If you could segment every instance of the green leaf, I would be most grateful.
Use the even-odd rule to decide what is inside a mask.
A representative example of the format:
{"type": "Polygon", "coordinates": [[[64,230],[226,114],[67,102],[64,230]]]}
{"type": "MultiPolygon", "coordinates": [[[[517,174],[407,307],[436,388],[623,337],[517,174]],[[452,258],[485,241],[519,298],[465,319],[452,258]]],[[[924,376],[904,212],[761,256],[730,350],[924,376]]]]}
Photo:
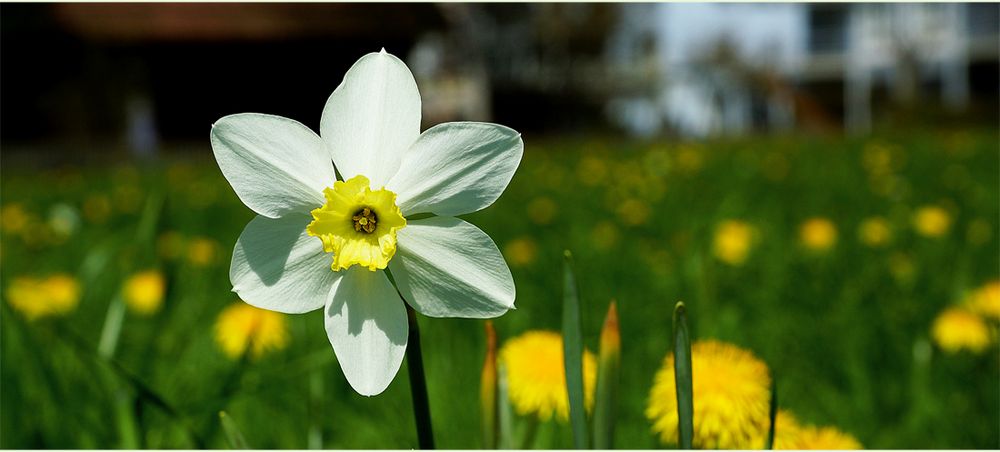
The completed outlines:
{"type": "Polygon", "coordinates": [[[620,332],[616,304],[613,300],[609,306],[601,333],[599,359],[593,422],[594,436],[594,449],[612,449],[614,441],[614,429],[620,373],[620,332]]]}
{"type": "Polygon", "coordinates": [[[776,388],[776,379],[772,376],[770,392],[771,394],[769,416],[769,429],[766,447],[767,450],[773,450],[774,439],[775,435],[775,424],[778,404],[776,388]]]}
{"type": "Polygon", "coordinates": [[[219,414],[220,421],[229,443],[232,449],[249,449],[245,440],[237,425],[225,411],[220,411],[219,414]]]}
{"type": "Polygon", "coordinates": [[[693,427],[693,401],[691,352],[690,339],[687,323],[686,307],[683,302],[677,302],[673,315],[675,380],[678,412],[679,445],[681,449],[692,449],[693,427]]]}
{"type": "Polygon", "coordinates": [[[515,449],[514,418],[513,409],[509,400],[507,386],[506,371],[502,363],[498,363],[497,390],[497,396],[499,412],[498,420],[499,428],[499,448],[506,450],[515,449]]]}
{"type": "Polygon", "coordinates": [[[564,269],[563,326],[563,338],[565,371],[569,403],[569,416],[573,434],[574,449],[586,449],[588,440],[587,424],[584,401],[584,393],[582,371],[582,358],[583,352],[581,328],[580,307],[576,282],[572,267],[572,258],[571,254],[568,250],[564,252],[564,269]]]}

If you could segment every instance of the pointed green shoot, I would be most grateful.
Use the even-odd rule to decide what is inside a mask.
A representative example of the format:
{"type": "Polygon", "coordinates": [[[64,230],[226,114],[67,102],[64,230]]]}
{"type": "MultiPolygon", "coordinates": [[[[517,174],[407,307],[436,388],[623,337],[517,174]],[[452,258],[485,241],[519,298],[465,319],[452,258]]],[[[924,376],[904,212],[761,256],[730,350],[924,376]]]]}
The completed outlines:
{"type": "Polygon", "coordinates": [[[499,425],[497,400],[498,390],[497,386],[496,337],[496,332],[491,321],[487,320],[485,324],[486,340],[486,354],[481,375],[480,399],[483,442],[483,449],[496,449],[498,445],[498,429],[499,425]]]}
{"type": "Polygon", "coordinates": [[[776,419],[778,402],[776,388],[776,380],[772,374],[771,386],[770,391],[771,395],[769,413],[769,428],[766,446],[766,450],[773,450],[773,446],[774,442],[776,425],[775,424],[776,419]]]}
{"type": "Polygon", "coordinates": [[[684,449],[692,449],[693,427],[693,395],[691,353],[690,338],[687,323],[686,307],[683,302],[677,302],[673,315],[675,381],[678,413],[679,448],[684,449]]]}
{"type": "Polygon", "coordinates": [[[229,415],[224,411],[220,411],[219,414],[220,421],[228,441],[232,449],[249,449],[245,440],[241,432],[238,427],[229,415]]]}
{"type": "Polygon", "coordinates": [[[506,373],[503,363],[498,363],[498,373],[497,396],[499,408],[498,424],[499,428],[499,448],[507,450],[515,448],[514,421],[514,413],[508,395],[506,373]]]}
{"type": "Polygon", "coordinates": [[[616,302],[612,300],[606,315],[600,338],[600,350],[593,421],[594,439],[593,446],[597,449],[614,449],[614,433],[620,370],[621,351],[619,323],[616,306],[616,302]]]}
{"type": "Polygon", "coordinates": [[[588,440],[587,424],[584,400],[584,394],[582,370],[582,361],[583,351],[581,325],[580,305],[576,281],[572,268],[572,255],[567,249],[564,253],[564,287],[562,328],[563,338],[565,372],[569,402],[569,417],[572,428],[574,448],[579,449],[586,449],[588,440]]]}

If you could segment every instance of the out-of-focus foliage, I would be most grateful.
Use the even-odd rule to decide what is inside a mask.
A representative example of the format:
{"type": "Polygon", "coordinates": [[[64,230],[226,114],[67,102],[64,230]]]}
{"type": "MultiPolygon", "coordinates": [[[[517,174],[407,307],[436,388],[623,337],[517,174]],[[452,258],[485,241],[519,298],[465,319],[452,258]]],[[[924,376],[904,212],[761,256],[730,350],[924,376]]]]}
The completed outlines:
{"type": "MultiPolygon", "coordinates": [[[[560,328],[563,249],[572,250],[580,293],[584,347],[597,351],[600,322],[610,299],[618,300],[622,353],[615,447],[645,448],[659,445],[644,414],[654,375],[670,349],[670,319],[675,301],[686,301],[694,339],[718,339],[754,352],[777,380],[781,408],[791,410],[803,425],[833,425],[872,448],[997,448],[1000,419],[996,317],[983,316],[991,341],[981,352],[941,350],[931,335],[936,316],[1000,277],[998,151],[995,130],[908,130],[863,138],[781,137],[695,143],[637,143],[598,138],[526,137],[525,157],[510,186],[494,207],[467,217],[492,236],[509,261],[517,286],[517,309],[495,321],[500,344],[528,330],[560,328]]],[[[217,341],[217,319],[237,298],[230,291],[228,265],[233,244],[253,213],[242,205],[214,164],[206,141],[198,159],[167,158],[157,165],[44,168],[4,165],[2,181],[0,307],[0,447],[114,447],[120,443],[119,408],[131,409],[140,447],[228,447],[217,413],[225,409],[254,448],[304,448],[317,439],[328,448],[409,448],[417,445],[405,369],[380,397],[360,397],[346,383],[321,328],[322,313],[285,316],[283,339],[251,359],[231,359],[217,341]],[[131,274],[157,268],[165,284],[162,303],[150,314],[126,312],[112,367],[101,363],[95,351],[110,304],[121,294],[131,274]],[[61,273],[78,283],[78,301],[58,315],[35,315],[18,307],[17,293],[61,273]],[[137,242],[137,227],[148,200],[163,195],[165,200],[153,239],[137,242]],[[132,404],[115,405],[121,387],[132,404]],[[109,371],[121,386],[107,385],[109,371]]],[[[484,347],[481,320],[419,318],[437,445],[450,449],[479,446],[478,389],[484,347]]],[[[536,447],[571,447],[570,426],[553,421],[539,424],[536,447]]],[[[993,312],[987,300],[971,312],[993,312]]]]}

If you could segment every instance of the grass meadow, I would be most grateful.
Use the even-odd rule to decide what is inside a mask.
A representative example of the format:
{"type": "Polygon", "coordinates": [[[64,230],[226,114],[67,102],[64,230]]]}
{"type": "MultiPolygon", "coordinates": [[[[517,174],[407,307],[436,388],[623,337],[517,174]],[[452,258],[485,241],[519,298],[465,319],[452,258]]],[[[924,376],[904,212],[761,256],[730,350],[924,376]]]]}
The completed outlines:
{"type": "MultiPolygon", "coordinates": [[[[678,300],[686,302],[695,339],[717,338],[751,351],[767,364],[776,381],[779,406],[793,410],[801,421],[834,426],[856,437],[867,448],[1000,448],[1000,365],[996,320],[989,320],[990,342],[983,349],[952,351],[939,345],[931,331],[937,315],[1000,276],[1000,169],[996,129],[889,130],[865,137],[795,135],[688,142],[636,142],[600,137],[524,136],[525,156],[509,188],[491,208],[463,217],[488,233],[504,253],[517,286],[516,309],[493,321],[501,342],[532,329],[560,330],[563,250],[573,251],[583,311],[585,347],[596,352],[601,323],[610,300],[617,300],[621,326],[622,370],[615,447],[661,448],[644,413],[654,375],[671,346],[671,311],[678,300]],[[736,221],[746,233],[734,257],[719,249],[727,221],[736,221]],[[802,239],[804,221],[826,219],[825,246],[812,249],[802,239]],[[861,226],[874,217],[882,226],[877,234],[861,226]]],[[[50,166],[9,158],[3,163],[0,290],[5,292],[0,315],[0,448],[229,448],[218,414],[224,409],[253,448],[411,448],[417,445],[405,362],[387,391],[371,399],[357,395],[345,381],[323,329],[321,312],[285,316],[288,342],[265,353],[233,358],[220,347],[216,322],[222,310],[238,301],[227,274],[234,243],[253,213],[240,202],[216,165],[207,140],[154,162],[50,166]],[[167,281],[164,303],[150,313],[127,310],[111,356],[98,351],[109,312],[130,274],[150,269],[158,270],[167,281]],[[15,279],[69,274],[79,286],[78,303],[61,315],[31,317],[10,302],[15,279]]],[[[480,448],[479,378],[485,351],[484,321],[419,317],[434,432],[439,448],[480,448]]],[[[571,448],[570,426],[551,420],[540,424],[533,448],[571,448]]]]}

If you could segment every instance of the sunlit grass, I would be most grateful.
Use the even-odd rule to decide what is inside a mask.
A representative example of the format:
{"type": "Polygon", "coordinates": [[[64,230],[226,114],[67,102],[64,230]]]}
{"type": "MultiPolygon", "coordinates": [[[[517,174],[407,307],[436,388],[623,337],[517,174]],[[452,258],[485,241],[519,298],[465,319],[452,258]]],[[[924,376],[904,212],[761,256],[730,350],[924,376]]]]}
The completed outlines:
{"type": "MultiPolygon", "coordinates": [[[[691,143],[639,143],[600,138],[525,137],[525,157],[509,188],[493,207],[468,216],[504,251],[517,285],[517,310],[494,321],[501,344],[531,329],[560,329],[563,249],[572,250],[580,296],[584,347],[597,351],[599,330],[609,300],[617,299],[622,351],[616,447],[647,448],[659,445],[643,412],[656,370],[671,346],[669,325],[675,301],[686,301],[694,339],[719,339],[753,351],[777,378],[781,408],[792,410],[803,425],[835,425],[869,447],[996,447],[1000,415],[995,317],[984,317],[993,337],[984,352],[947,353],[934,343],[931,329],[937,315],[999,277],[1000,169],[995,130],[890,133],[872,138],[777,137],[691,143]],[[804,247],[802,225],[819,217],[829,223],[817,229],[824,247],[804,247]]],[[[162,304],[150,314],[127,311],[114,358],[123,371],[167,401],[174,414],[125,384],[142,409],[135,415],[142,447],[198,447],[229,447],[218,414],[227,411],[252,447],[307,448],[310,428],[318,428],[325,448],[408,448],[416,446],[408,382],[399,376],[380,397],[361,398],[346,383],[321,328],[321,313],[287,316],[287,345],[250,360],[232,359],[216,340],[215,319],[238,298],[230,290],[228,267],[234,241],[253,214],[242,205],[214,164],[206,142],[199,158],[167,158],[161,164],[44,168],[3,166],[1,219],[0,288],[3,292],[0,353],[0,447],[115,447],[120,444],[112,392],[103,382],[96,350],[109,305],[136,273],[158,268],[166,285],[162,304]],[[79,301],[59,316],[26,316],[13,300],[21,277],[40,281],[58,274],[71,275],[80,285],[79,301]],[[163,208],[149,240],[136,240],[144,208],[161,195],[163,208]],[[322,391],[310,390],[310,377],[319,372],[322,391]]],[[[480,440],[479,381],[485,347],[481,320],[419,318],[434,426],[439,448],[478,447],[480,440]]],[[[571,447],[570,425],[553,421],[540,424],[535,446],[571,447]]],[[[984,294],[980,312],[997,312],[984,294]]]]}

